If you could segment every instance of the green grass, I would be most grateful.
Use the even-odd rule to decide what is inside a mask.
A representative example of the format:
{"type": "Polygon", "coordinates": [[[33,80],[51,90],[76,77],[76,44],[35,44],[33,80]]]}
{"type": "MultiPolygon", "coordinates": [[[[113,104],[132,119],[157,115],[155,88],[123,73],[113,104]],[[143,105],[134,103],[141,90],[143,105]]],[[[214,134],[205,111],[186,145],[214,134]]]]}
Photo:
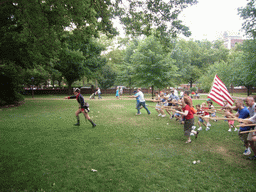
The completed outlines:
{"type": "MultiPolygon", "coordinates": [[[[84,117],[80,114],[81,127],[72,126],[76,123],[75,112],[78,106],[76,100],[56,100],[54,95],[46,100],[26,100],[25,104],[19,107],[0,110],[1,156],[0,191],[128,191],[254,191],[256,175],[255,162],[247,160],[242,154],[244,150],[243,143],[239,140],[236,132],[228,132],[228,125],[225,121],[212,122],[211,131],[201,131],[196,141],[193,137],[191,144],[185,144],[186,139],[183,135],[183,127],[176,121],[158,117],[154,109],[150,108],[152,113],[149,117],[143,108],[141,116],[135,116],[135,100],[89,100],[91,110],[90,115],[97,125],[96,128],[92,128],[90,123],[85,121],[84,117]],[[200,164],[192,165],[193,160],[201,160],[200,164]],[[98,171],[94,173],[90,170],[95,169],[98,171]]],[[[203,102],[201,101],[194,101],[194,105],[203,102]]]]}

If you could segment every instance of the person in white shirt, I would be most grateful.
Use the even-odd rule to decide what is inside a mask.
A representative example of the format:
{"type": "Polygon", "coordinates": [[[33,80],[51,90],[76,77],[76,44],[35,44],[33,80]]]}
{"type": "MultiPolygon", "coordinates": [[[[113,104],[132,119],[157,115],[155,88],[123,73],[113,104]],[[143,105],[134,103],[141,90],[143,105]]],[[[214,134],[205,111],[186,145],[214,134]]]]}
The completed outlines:
{"type": "Polygon", "coordinates": [[[102,99],[101,95],[101,91],[99,87],[98,88],[97,92],[98,94],[98,99],[102,99]]]}
{"type": "Polygon", "coordinates": [[[184,94],[184,92],[182,90],[180,93],[180,98],[183,98],[184,94]]]}
{"type": "Polygon", "coordinates": [[[137,91],[137,96],[133,96],[133,97],[139,98],[139,102],[137,106],[137,109],[138,111],[136,115],[140,115],[141,114],[140,110],[140,106],[143,106],[147,111],[148,115],[150,115],[151,114],[147,107],[146,108],[145,102],[144,95],[141,91],[141,88],[139,88],[137,89],[138,93],[137,91]]]}
{"type": "Polygon", "coordinates": [[[178,92],[174,87],[173,92],[174,90],[174,95],[177,97],[179,97],[178,92]]]}

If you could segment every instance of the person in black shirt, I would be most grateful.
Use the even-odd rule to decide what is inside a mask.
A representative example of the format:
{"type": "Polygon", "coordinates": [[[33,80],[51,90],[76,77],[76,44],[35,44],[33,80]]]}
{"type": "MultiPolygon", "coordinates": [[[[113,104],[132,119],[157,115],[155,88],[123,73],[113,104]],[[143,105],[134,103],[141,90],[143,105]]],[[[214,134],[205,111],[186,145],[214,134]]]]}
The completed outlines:
{"type": "Polygon", "coordinates": [[[73,125],[78,126],[80,126],[79,114],[82,113],[84,114],[85,118],[89,120],[93,127],[97,126],[96,125],[90,118],[88,113],[89,113],[90,110],[89,107],[88,103],[85,103],[84,100],[83,96],[80,94],[80,90],[77,88],[75,88],[74,91],[74,96],[66,97],[64,98],[67,99],[74,99],[76,98],[79,104],[79,108],[76,112],[75,114],[77,118],[77,123],[73,125]]]}

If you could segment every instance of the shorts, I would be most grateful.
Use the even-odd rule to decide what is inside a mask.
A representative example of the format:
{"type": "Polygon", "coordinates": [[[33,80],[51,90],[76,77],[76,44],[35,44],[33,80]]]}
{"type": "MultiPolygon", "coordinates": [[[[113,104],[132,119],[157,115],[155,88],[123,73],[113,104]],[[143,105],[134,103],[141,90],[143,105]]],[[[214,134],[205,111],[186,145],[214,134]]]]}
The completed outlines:
{"type": "Polygon", "coordinates": [[[198,121],[202,123],[204,122],[204,121],[200,116],[198,120],[198,121]]]}
{"type": "Polygon", "coordinates": [[[156,105],[155,109],[160,110],[161,110],[161,105],[157,104],[156,105]]]}
{"type": "Polygon", "coordinates": [[[228,124],[230,125],[234,125],[234,121],[230,120],[228,120],[228,124]]]}
{"type": "Polygon", "coordinates": [[[215,112],[211,114],[211,117],[216,117],[216,112],[215,112]]]}
{"type": "MultiPolygon", "coordinates": [[[[256,136],[256,133],[254,132],[250,132],[248,135],[247,139],[248,141],[252,141],[252,137],[255,136],[256,136]]],[[[256,132],[256,127],[254,129],[256,132]]]]}
{"type": "Polygon", "coordinates": [[[246,143],[248,142],[247,138],[248,138],[249,133],[240,134],[240,132],[242,132],[240,129],[238,133],[240,140],[241,140],[245,143],[246,143]]]}
{"type": "MultiPolygon", "coordinates": [[[[90,109],[88,108],[83,108],[85,112],[85,113],[89,113],[90,109]]],[[[82,109],[80,106],[79,109],[82,109]]]]}
{"type": "Polygon", "coordinates": [[[178,117],[182,115],[178,113],[175,113],[174,116],[178,116],[178,117]]]}
{"type": "Polygon", "coordinates": [[[194,126],[194,118],[191,118],[193,119],[185,120],[184,127],[184,136],[190,136],[190,135],[192,128],[193,124],[194,126]]]}

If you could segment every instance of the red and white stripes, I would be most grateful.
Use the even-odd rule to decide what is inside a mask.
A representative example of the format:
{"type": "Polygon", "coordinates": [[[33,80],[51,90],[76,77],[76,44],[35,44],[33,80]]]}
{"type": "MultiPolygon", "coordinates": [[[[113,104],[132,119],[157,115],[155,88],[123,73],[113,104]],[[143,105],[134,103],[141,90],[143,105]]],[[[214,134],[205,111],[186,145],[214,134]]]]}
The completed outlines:
{"type": "Polygon", "coordinates": [[[232,106],[234,102],[229,93],[225,85],[219,78],[216,74],[215,76],[212,88],[208,96],[211,100],[222,106],[223,106],[223,101],[225,100],[232,106]]]}

